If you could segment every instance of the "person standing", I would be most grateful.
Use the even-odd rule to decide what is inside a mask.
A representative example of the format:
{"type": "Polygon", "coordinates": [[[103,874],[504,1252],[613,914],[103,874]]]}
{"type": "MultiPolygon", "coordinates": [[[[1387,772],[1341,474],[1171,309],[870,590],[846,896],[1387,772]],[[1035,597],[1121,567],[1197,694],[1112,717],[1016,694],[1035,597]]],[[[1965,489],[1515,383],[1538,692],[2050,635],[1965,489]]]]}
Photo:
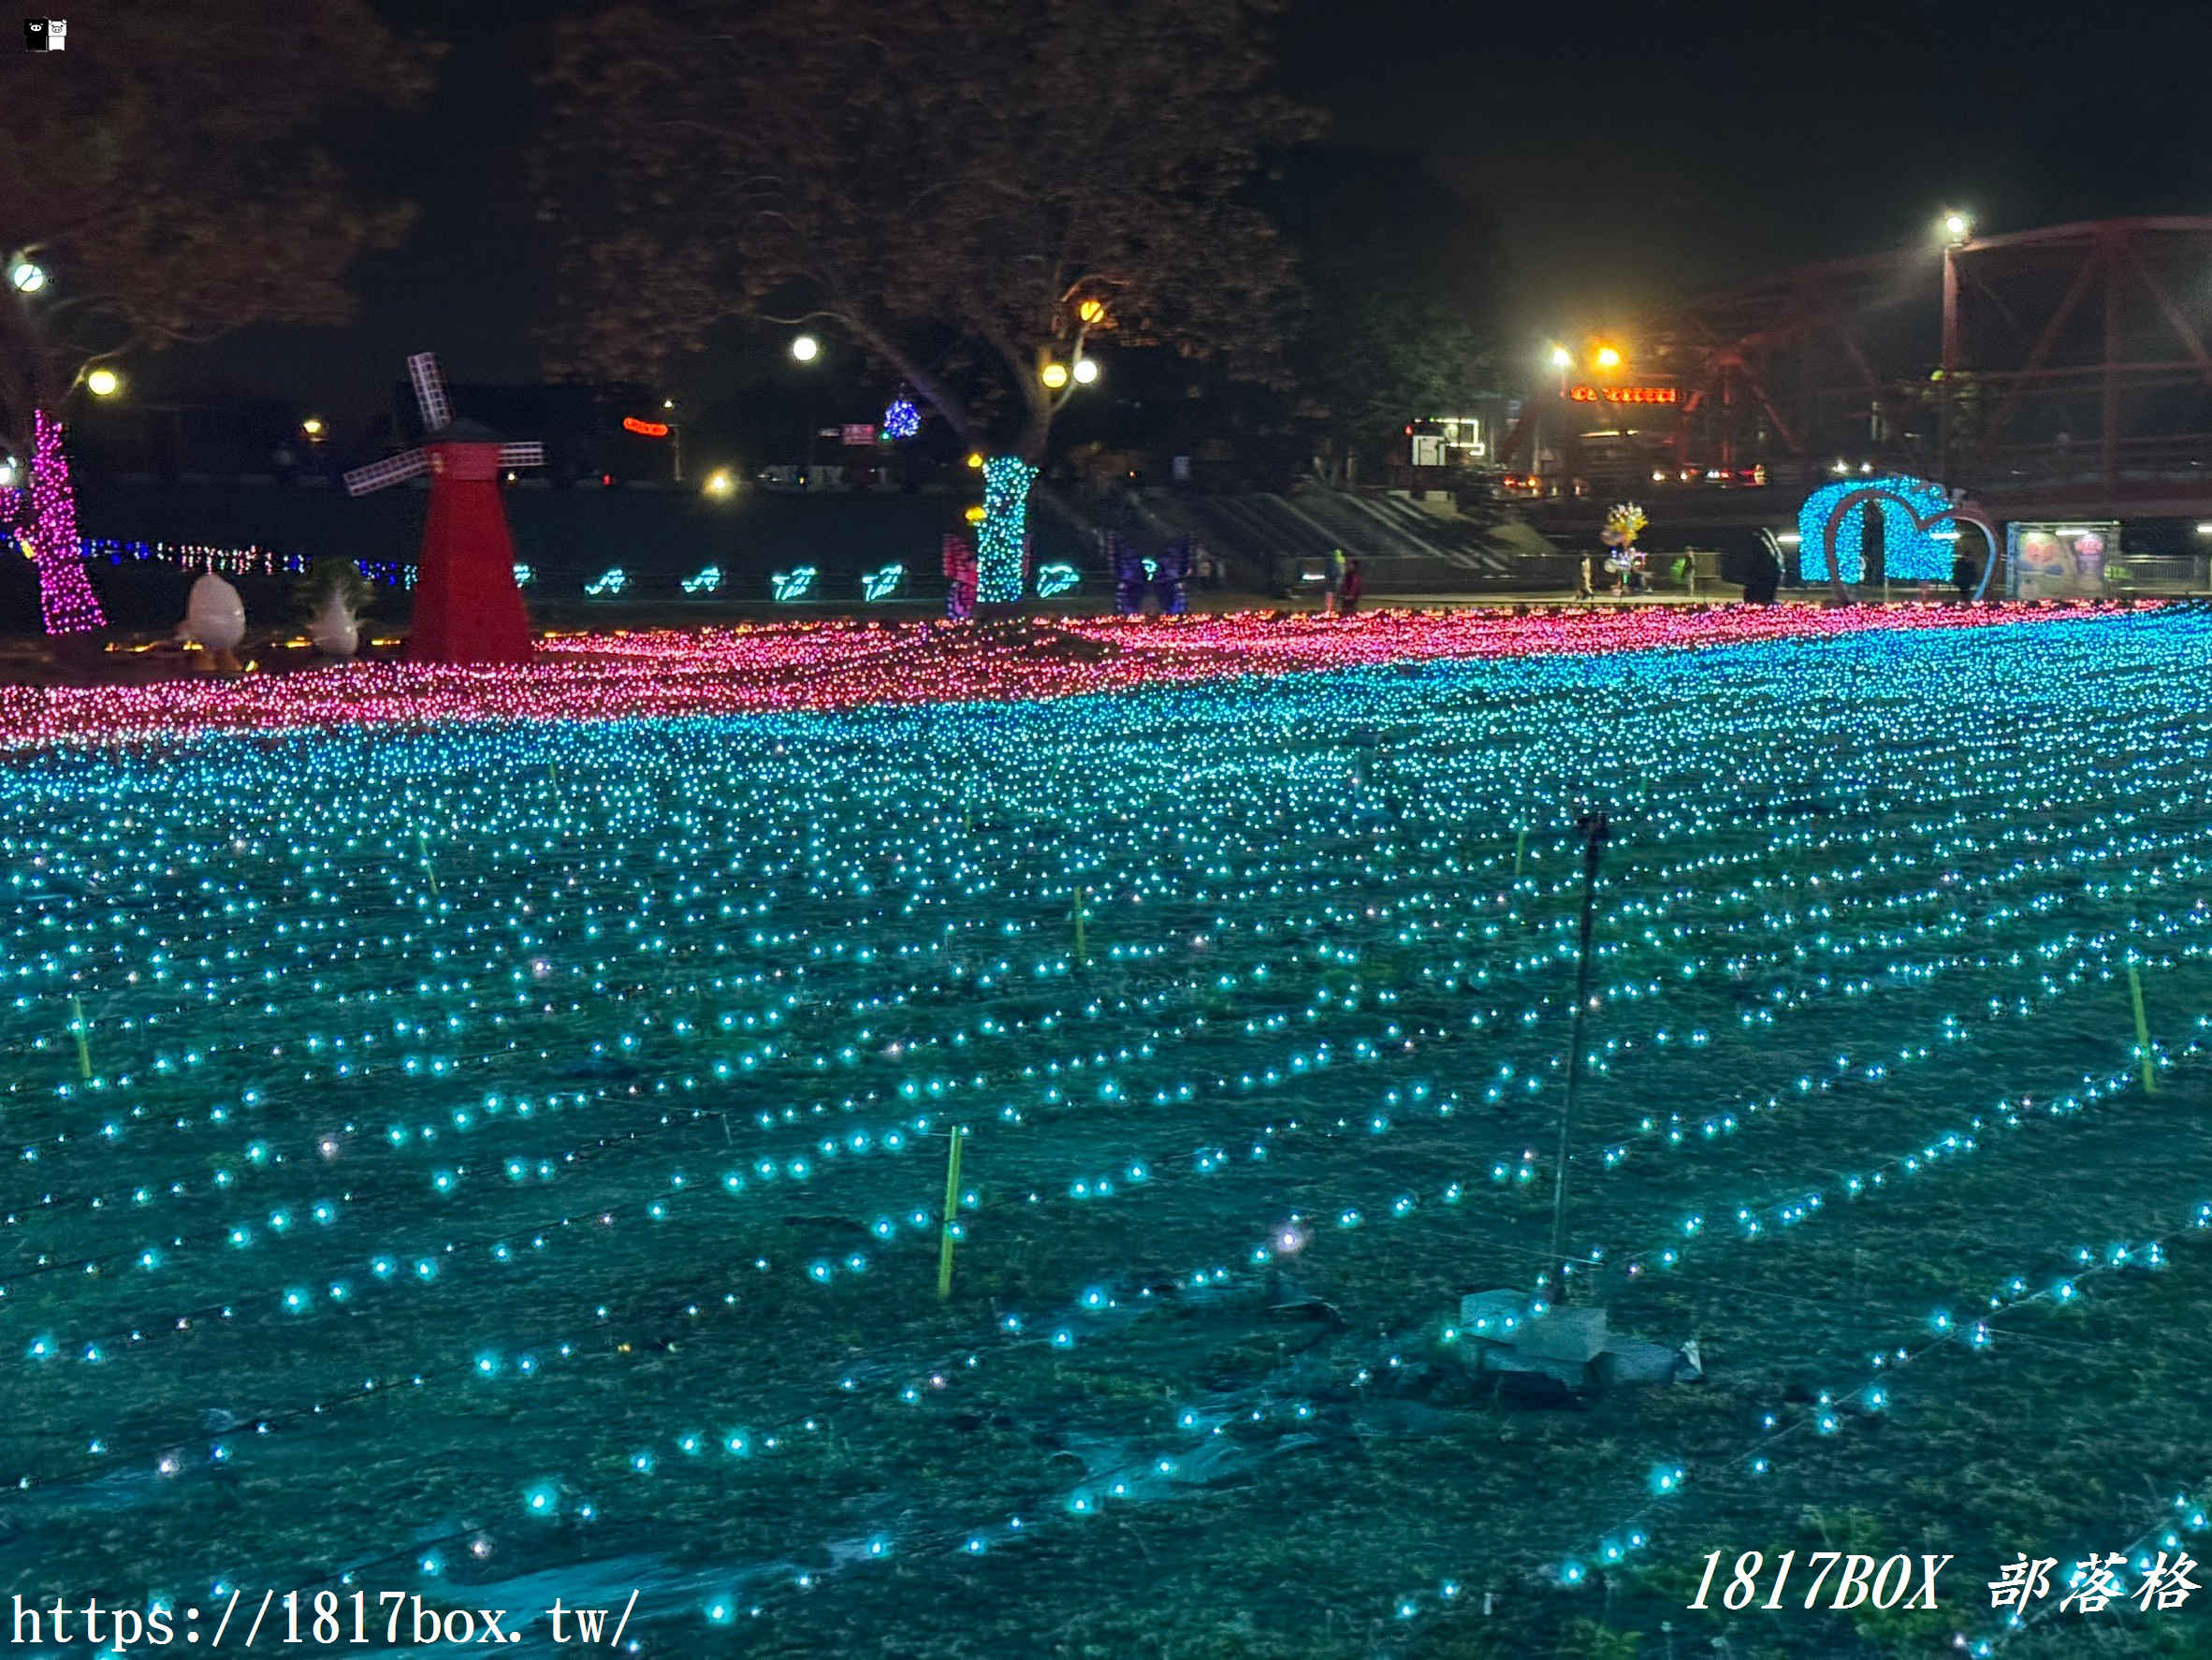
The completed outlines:
{"type": "Polygon", "coordinates": [[[1772,550],[1763,543],[1757,547],[1746,571],[1743,598],[1746,604],[1768,605],[1775,604],[1777,591],[1782,575],[1782,568],[1772,550]]]}
{"type": "Polygon", "coordinates": [[[1981,578],[1981,567],[1970,550],[1960,546],[1956,552],[1950,577],[1961,603],[1972,602],[1981,578]]]}
{"type": "Polygon", "coordinates": [[[1356,611],[1363,588],[1363,575],[1361,561],[1354,559],[1348,562],[1342,579],[1339,595],[1339,610],[1341,615],[1349,616],[1356,611]]]}

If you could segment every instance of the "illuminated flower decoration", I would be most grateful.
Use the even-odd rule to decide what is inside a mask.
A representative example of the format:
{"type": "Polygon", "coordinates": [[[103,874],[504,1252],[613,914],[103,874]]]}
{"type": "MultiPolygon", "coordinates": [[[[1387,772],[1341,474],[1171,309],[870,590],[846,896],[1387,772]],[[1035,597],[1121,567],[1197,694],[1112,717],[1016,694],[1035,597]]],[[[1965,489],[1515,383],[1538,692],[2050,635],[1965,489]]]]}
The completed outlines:
{"type": "Polygon", "coordinates": [[[1625,546],[1634,544],[1648,523],[1648,517],[1639,505],[1632,502],[1622,502],[1610,508],[1600,538],[1609,546],[1625,546]]]}
{"type": "Polygon", "coordinates": [[[1646,557],[1634,546],[1635,540],[1649,521],[1640,506],[1632,502],[1623,502],[1611,507],[1600,534],[1601,541],[1612,551],[1605,561],[1608,570],[1624,573],[1639,567],[1646,557]]]}
{"type": "Polygon", "coordinates": [[[895,441],[910,439],[917,435],[921,427],[921,414],[916,404],[910,399],[902,395],[890,401],[885,410],[882,420],[882,430],[886,439],[895,441]]]}

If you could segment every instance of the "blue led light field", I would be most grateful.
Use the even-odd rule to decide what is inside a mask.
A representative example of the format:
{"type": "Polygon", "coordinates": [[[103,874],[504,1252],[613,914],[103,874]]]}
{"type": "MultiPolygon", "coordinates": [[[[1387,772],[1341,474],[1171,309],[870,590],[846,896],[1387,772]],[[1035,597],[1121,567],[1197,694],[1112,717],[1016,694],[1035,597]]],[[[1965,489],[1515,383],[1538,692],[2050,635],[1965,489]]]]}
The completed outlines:
{"type": "MultiPolygon", "coordinates": [[[[1931,1644],[1992,1637],[1985,1584],[2025,1534],[2047,1554],[2199,1543],[2212,1133],[2202,1045],[2212,1007],[2212,616],[2185,612],[1579,660],[1390,665],[1063,700],[741,719],[349,729],[36,751],[0,777],[0,1149],[5,1593],[218,1606],[231,1588],[417,1594],[449,1607],[637,1606],[627,1635],[654,1655],[1140,1653],[1281,1657],[1564,1652],[1600,1614],[1645,1645],[1747,1631],[1683,1608],[1710,1550],[1953,1551],[1931,1644]],[[1539,1322],[1582,879],[1573,818],[1610,814],[1567,1212],[1577,1302],[1604,1301],[1613,1331],[1701,1350],[1704,1382],[1610,1390],[1565,1411],[1518,1404],[1473,1370],[1461,1295],[1496,1289],[1539,1322]]],[[[1801,1611],[1757,1637],[1802,1654],[1856,1652],[1853,1614],[1801,1611]]]]}

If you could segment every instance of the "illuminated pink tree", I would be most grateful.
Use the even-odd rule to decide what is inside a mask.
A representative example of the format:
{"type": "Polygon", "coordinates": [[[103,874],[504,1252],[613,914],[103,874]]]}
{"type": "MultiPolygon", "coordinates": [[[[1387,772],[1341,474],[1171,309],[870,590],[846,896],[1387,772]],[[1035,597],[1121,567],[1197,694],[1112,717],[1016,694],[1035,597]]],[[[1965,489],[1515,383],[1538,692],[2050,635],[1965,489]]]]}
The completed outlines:
{"type": "Polygon", "coordinates": [[[105,616],[88,580],[82,561],[62,425],[43,410],[35,411],[35,444],[28,488],[10,491],[0,502],[0,520],[25,544],[39,574],[42,628],[50,634],[81,632],[105,627],[105,616]]]}

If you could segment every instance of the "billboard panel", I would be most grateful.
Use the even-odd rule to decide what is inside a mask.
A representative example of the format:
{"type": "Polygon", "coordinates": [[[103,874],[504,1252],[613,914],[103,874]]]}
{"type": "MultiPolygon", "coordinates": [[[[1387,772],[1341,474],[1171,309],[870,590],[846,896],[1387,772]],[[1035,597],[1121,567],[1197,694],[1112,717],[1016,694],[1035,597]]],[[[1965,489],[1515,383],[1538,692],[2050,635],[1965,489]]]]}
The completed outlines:
{"type": "Polygon", "coordinates": [[[2010,597],[2026,600],[2107,597],[2106,564],[2119,559],[2121,525],[2114,521],[2077,521],[2061,523],[2014,522],[2007,526],[2007,592],[2010,597]]]}

